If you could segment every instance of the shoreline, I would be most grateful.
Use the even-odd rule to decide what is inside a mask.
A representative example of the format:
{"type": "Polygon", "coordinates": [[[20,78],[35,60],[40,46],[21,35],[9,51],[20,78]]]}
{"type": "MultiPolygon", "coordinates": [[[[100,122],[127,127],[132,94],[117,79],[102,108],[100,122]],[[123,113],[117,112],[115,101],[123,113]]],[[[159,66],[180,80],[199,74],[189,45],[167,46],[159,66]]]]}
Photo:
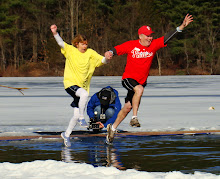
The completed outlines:
{"type": "MultiPolygon", "coordinates": [[[[130,132],[126,131],[120,132],[116,134],[116,137],[120,137],[133,136],[131,137],[140,136],[166,136],[185,135],[218,135],[220,134],[220,130],[196,130],[194,131],[169,131],[151,132],[130,132]]],[[[23,140],[42,139],[50,139],[54,138],[61,139],[60,132],[53,132],[54,134],[51,135],[52,132],[47,132],[49,133],[48,134],[29,136],[2,136],[0,137],[0,141],[11,141],[18,140],[16,141],[23,140]]],[[[74,132],[79,132],[79,134],[75,133],[76,134],[71,134],[71,138],[74,137],[105,137],[106,135],[106,133],[89,133],[86,130],[84,134],[83,132],[85,131],[73,131],[74,132]]]]}

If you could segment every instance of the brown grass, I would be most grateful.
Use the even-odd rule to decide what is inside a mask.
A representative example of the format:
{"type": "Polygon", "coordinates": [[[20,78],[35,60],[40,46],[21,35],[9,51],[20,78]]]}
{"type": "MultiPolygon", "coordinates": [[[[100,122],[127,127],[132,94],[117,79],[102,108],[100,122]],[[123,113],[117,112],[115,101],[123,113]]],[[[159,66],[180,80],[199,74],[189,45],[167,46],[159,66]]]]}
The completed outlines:
{"type": "Polygon", "coordinates": [[[196,67],[192,68],[190,70],[190,75],[210,75],[210,71],[209,73],[207,70],[196,67]]]}
{"type": "MultiPolygon", "coordinates": [[[[162,76],[175,75],[176,75],[176,70],[170,69],[163,69],[161,73],[162,76]]],[[[150,72],[150,76],[159,76],[159,70],[157,69],[151,69],[150,72]]]]}
{"type": "Polygon", "coordinates": [[[20,76],[19,73],[19,71],[12,66],[8,66],[5,71],[2,71],[1,74],[2,77],[11,77],[16,76],[14,77],[20,76]]]}
{"type": "MultiPolygon", "coordinates": [[[[63,66],[57,67],[58,66],[50,67],[49,63],[43,62],[29,62],[20,66],[19,69],[16,69],[12,66],[8,66],[6,70],[4,72],[0,70],[0,76],[5,77],[35,77],[54,76],[63,76],[64,71],[64,67],[63,66]]],[[[114,67],[109,66],[109,68],[106,67],[108,66],[103,66],[95,70],[94,76],[95,75],[102,76],[120,76],[123,74],[124,66],[123,68],[120,66],[119,70],[114,67]],[[115,69],[113,70],[109,70],[113,68],[115,69]]],[[[178,75],[188,75],[185,69],[174,68],[164,69],[163,67],[161,76],[178,75]]],[[[193,67],[189,69],[189,75],[210,75],[210,72],[204,69],[202,69],[197,67],[193,67]]],[[[157,69],[151,69],[150,72],[150,76],[159,76],[159,70],[157,69]]]]}
{"type": "MultiPolygon", "coordinates": [[[[188,75],[186,70],[187,69],[162,69],[161,75],[163,76],[176,75],[188,75]]],[[[203,69],[196,67],[192,67],[194,68],[190,68],[189,71],[190,74],[189,75],[210,75],[210,74],[207,70],[203,70],[203,69]]],[[[150,76],[159,76],[159,70],[157,69],[151,69],[150,72],[150,76]]]]}
{"type": "Polygon", "coordinates": [[[35,77],[52,76],[63,76],[63,69],[64,68],[60,69],[49,68],[49,64],[44,62],[29,62],[22,65],[21,65],[19,69],[16,69],[12,66],[8,66],[6,70],[5,71],[0,73],[1,76],[4,77],[35,77]]]}

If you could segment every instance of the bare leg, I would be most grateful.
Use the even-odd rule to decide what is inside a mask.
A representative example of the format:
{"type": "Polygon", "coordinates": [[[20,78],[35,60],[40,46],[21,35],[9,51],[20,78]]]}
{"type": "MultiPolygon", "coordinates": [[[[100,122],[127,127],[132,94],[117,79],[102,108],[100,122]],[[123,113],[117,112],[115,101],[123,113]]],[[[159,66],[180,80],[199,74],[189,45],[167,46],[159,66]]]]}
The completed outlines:
{"type": "MultiPolygon", "coordinates": [[[[108,124],[107,129],[106,143],[110,145],[111,145],[114,139],[115,131],[115,130],[118,126],[125,118],[131,110],[133,106],[133,115],[137,116],[137,113],[139,106],[142,94],[143,94],[144,89],[142,85],[138,85],[134,87],[134,91],[135,93],[132,99],[132,106],[129,100],[120,111],[113,125],[111,127],[111,124],[108,124]]],[[[134,127],[140,127],[140,125],[136,117],[134,123],[133,123],[132,119],[130,123],[131,126],[134,127]],[[132,121],[132,125],[131,123],[132,121]]]]}
{"type": "Polygon", "coordinates": [[[138,85],[134,87],[134,91],[135,93],[132,99],[133,116],[137,116],[138,109],[140,104],[141,99],[144,89],[145,88],[141,85],[138,85]]]}
{"type": "Polygon", "coordinates": [[[132,108],[131,104],[128,100],[127,104],[126,102],[123,108],[122,108],[118,114],[118,115],[113,125],[113,129],[114,127],[116,129],[118,126],[124,119],[131,110],[132,108]]]}

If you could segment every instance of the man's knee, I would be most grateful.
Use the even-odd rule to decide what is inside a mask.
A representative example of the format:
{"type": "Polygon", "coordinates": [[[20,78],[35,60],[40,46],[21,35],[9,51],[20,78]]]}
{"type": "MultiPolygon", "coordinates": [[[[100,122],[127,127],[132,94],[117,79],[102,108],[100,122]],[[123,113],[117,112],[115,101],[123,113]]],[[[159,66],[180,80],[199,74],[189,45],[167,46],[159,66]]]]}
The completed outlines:
{"type": "Polygon", "coordinates": [[[138,85],[134,87],[135,94],[139,95],[137,96],[142,96],[142,95],[144,91],[144,87],[142,85],[138,85]]]}

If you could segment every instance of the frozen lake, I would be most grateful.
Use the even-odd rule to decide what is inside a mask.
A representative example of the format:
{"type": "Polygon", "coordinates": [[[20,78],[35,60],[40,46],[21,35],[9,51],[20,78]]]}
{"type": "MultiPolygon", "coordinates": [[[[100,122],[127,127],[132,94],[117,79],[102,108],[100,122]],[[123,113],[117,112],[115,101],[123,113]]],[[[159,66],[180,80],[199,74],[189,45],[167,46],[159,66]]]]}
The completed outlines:
{"type": "MultiPolygon", "coordinates": [[[[73,145],[69,148],[65,148],[61,139],[50,140],[4,141],[0,142],[1,159],[0,164],[0,178],[51,178],[55,179],[74,178],[107,178],[112,179],[117,178],[139,179],[143,178],[154,179],[199,179],[203,178],[210,179],[219,179],[219,139],[219,135],[211,135],[205,136],[191,136],[156,137],[116,138],[113,147],[103,145],[103,138],[96,138],[91,140],[86,138],[72,138],[73,145]],[[115,168],[128,169],[125,171],[121,171],[115,168]],[[95,168],[92,166],[100,166],[95,168]]],[[[131,128],[129,125],[131,114],[122,122],[118,129],[129,131],[182,131],[205,130],[220,130],[220,76],[170,76],[154,77],[148,78],[148,84],[144,92],[138,114],[141,125],[141,128],[131,128]],[[208,110],[213,106],[216,110],[208,110]]],[[[30,88],[23,91],[24,95],[14,89],[0,87],[0,136],[17,136],[38,135],[34,132],[59,132],[65,130],[73,113],[70,104],[73,101],[63,88],[62,77],[38,77],[14,78],[0,77],[0,85],[19,88],[30,88]]],[[[126,95],[126,91],[121,84],[121,77],[92,77],[90,96],[104,87],[109,85],[118,90],[122,106],[124,103],[124,98],[126,95]]],[[[84,130],[77,126],[74,130],[84,130]]]]}
{"type": "MultiPolygon", "coordinates": [[[[167,76],[157,77],[153,76],[148,78],[148,84],[145,88],[138,114],[141,125],[141,128],[132,128],[128,126],[131,116],[131,112],[121,124],[118,129],[129,131],[168,131],[191,130],[220,130],[220,76],[167,76]],[[216,110],[208,110],[212,105],[216,110]]],[[[68,125],[69,121],[73,114],[70,104],[73,100],[64,90],[62,81],[63,77],[38,77],[14,78],[0,77],[0,85],[6,85],[4,86],[30,88],[23,91],[24,96],[17,90],[0,87],[0,136],[11,135],[34,135],[33,132],[40,131],[64,131],[68,125]]],[[[124,103],[124,98],[126,95],[126,91],[121,84],[121,77],[93,77],[91,83],[90,96],[104,87],[109,85],[118,90],[122,106],[124,103]]],[[[77,126],[75,130],[83,130],[77,126]]],[[[86,120],[89,120],[88,115],[86,120]]]]}

